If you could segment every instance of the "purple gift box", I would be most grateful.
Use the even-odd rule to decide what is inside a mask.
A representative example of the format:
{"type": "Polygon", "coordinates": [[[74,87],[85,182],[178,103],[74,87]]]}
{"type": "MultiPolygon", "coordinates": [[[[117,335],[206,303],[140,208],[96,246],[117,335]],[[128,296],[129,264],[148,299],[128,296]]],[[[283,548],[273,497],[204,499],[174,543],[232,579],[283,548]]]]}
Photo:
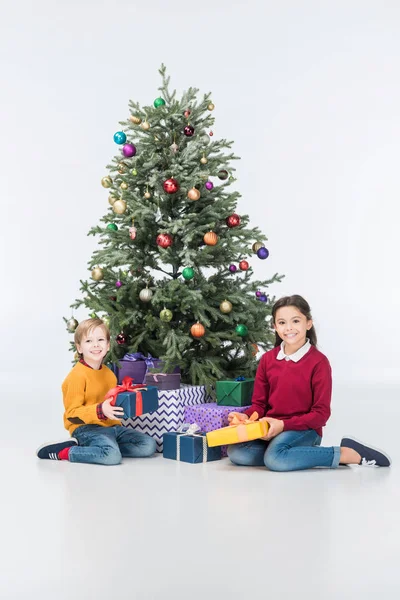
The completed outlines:
{"type": "MultiPolygon", "coordinates": [[[[151,354],[146,357],[141,352],[136,353],[126,354],[123,358],[119,360],[120,366],[114,362],[111,368],[117,377],[119,385],[125,377],[128,376],[132,378],[134,384],[144,383],[146,374],[149,369],[155,369],[162,371],[163,367],[163,363],[160,359],[151,357],[151,354]]],[[[173,372],[176,373],[180,373],[179,367],[176,367],[173,372]]]]}
{"type": "Polygon", "coordinates": [[[145,384],[151,386],[155,386],[159,390],[169,390],[180,389],[181,377],[180,373],[172,373],[168,374],[162,373],[150,373],[148,372],[145,377],[145,384]]]}
{"type": "MultiPolygon", "coordinates": [[[[209,403],[196,406],[189,406],[185,408],[185,422],[190,424],[197,423],[202,431],[207,432],[213,431],[229,425],[228,418],[229,413],[234,412],[243,413],[249,406],[237,407],[239,406],[220,406],[215,403],[209,403]]],[[[227,446],[222,446],[222,456],[227,456],[227,446]]]]}

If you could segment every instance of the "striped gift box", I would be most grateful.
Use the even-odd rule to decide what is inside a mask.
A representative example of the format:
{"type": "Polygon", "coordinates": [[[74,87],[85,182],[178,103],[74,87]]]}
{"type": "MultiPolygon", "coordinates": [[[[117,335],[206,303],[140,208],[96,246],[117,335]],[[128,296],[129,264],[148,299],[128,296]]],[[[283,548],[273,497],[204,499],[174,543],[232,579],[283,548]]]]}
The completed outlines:
{"type": "Polygon", "coordinates": [[[204,386],[194,386],[182,384],[179,389],[171,390],[159,390],[158,395],[159,407],[157,411],[150,414],[146,414],[139,417],[132,418],[122,421],[122,425],[144,433],[155,439],[158,453],[163,451],[163,437],[164,433],[175,432],[185,423],[185,410],[187,407],[194,406],[206,403],[211,398],[207,398],[206,389],[204,386]]]}

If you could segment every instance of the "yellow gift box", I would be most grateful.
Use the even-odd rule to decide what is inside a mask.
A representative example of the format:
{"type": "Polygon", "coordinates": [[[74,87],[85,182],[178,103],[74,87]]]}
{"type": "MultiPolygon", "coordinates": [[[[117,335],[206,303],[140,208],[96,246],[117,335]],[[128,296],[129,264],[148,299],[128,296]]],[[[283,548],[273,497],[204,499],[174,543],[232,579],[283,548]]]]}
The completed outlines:
{"type": "Polygon", "coordinates": [[[267,435],[269,427],[268,423],[265,421],[254,421],[222,428],[206,433],[208,447],[224,445],[228,445],[246,442],[261,438],[267,435]]]}

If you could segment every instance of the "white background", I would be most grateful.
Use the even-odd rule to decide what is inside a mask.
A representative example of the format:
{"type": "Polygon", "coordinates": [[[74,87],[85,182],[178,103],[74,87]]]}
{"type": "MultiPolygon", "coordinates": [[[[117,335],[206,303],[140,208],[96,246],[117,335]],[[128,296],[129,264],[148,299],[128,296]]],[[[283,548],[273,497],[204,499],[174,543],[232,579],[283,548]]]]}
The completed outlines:
{"type": "Polygon", "coordinates": [[[251,259],[257,278],[283,272],[287,277],[270,291],[277,296],[295,293],[305,295],[313,309],[321,350],[330,357],[337,386],[397,385],[400,379],[398,343],[400,338],[398,257],[398,228],[400,132],[400,4],[394,1],[249,1],[245,3],[204,0],[195,4],[179,0],[145,2],[77,0],[58,2],[5,2],[1,9],[1,211],[1,384],[6,388],[13,382],[28,382],[35,395],[24,393],[20,401],[44,410],[48,422],[61,428],[60,384],[70,367],[69,338],[61,316],[70,316],[69,305],[77,297],[80,278],[87,278],[86,264],[97,242],[85,234],[108,209],[107,192],[99,185],[107,164],[116,151],[113,135],[126,115],[129,98],[148,105],[158,94],[158,67],[165,62],[178,93],[192,85],[212,94],[216,116],[215,138],[235,139],[234,151],[243,158],[238,165],[238,186],[243,196],[238,212],[249,212],[253,224],[259,224],[269,238],[269,260],[251,259]]]}

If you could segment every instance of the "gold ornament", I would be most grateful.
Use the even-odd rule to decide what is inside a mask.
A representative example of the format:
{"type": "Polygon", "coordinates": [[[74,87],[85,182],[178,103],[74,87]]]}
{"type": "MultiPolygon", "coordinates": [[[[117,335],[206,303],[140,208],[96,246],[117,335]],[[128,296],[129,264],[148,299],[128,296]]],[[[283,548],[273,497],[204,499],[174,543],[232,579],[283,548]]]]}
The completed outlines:
{"type": "Polygon", "coordinates": [[[115,201],[112,207],[113,211],[117,214],[121,214],[125,213],[127,206],[126,202],[123,200],[120,199],[115,201]]]}
{"type": "Polygon", "coordinates": [[[71,333],[75,332],[76,328],[77,328],[79,323],[78,322],[74,317],[72,317],[66,322],[67,330],[71,333]]]}
{"type": "Polygon", "coordinates": [[[80,360],[80,356],[78,352],[75,352],[74,355],[74,359],[76,362],[80,360]]]}
{"type": "Polygon", "coordinates": [[[255,242],[252,246],[252,249],[254,253],[258,253],[256,252],[261,248],[265,246],[263,243],[259,242],[255,242]]]}
{"type": "Polygon", "coordinates": [[[112,185],[112,180],[110,176],[106,176],[101,179],[101,183],[104,188],[110,188],[112,185]]]}
{"type": "Polygon", "coordinates": [[[146,131],[150,129],[150,123],[146,121],[144,121],[141,125],[142,129],[146,131]]]}
{"type": "Polygon", "coordinates": [[[117,199],[116,197],[110,195],[108,198],[108,201],[111,206],[114,204],[117,199]]]}
{"type": "Polygon", "coordinates": [[[193,187],[193,188],[190,189],[187,195],[187,197],[191,200],[195,201],[199,200],[201,193],[200,195],[200,191],[193,187]]]}
{"type": "Polygon", "coordinates": [[[91,275],[92,279],[96,281],[100,281],[104,278],[104,274],[102,268],[97,266],[98,267],[93,268],[91,275]]]}
{"type": "Polygon", "coordinates": [[[146,199],[150,199],[151,197],[151,193],[148,191],[147,190],[144,194],[144,196],[146,199]]]}
{"type": "Polygon", "coordinates": [[[129,118],[130,121],[135,124],[138,125],[142,122],[141,118],[134,115],[130,115],[129,118]]]}
{"type": "Polygon", "coordinates": [[[127,165],[124,163],[122,162],[118,164],[118,168],[117,169],[120,174],[124,174],[125,173],[127,169],[127,165]]]}
{"type": "Polygon", "coordinates": [[[142,289],[140,293],[139,294],[139,299],[143,302],[150,302],[153,295],[153,293],[150,289],[146,287],[147,288],[142,289]]]}
{"type": "Polygon", "coordinates": [[[207,107],[209,111],[213,111],[215,107],[215,106],[211,101],[208,105],[208,107],[207,107]]]}
{"type": "Polygon", "coordinates": [[[204,156],[200,159],[201,164],[206,164],[208,163],[208,159],[204,156]]]}
{"type": "Polygon", "coordinates": [[[220,305],[219,307],[221,312],[225,314],[229,314],[232,310],[233,307],[231,302],[227,300],[224,300],[220,305]]]}
{"type": "Polygon", "coordinates": [[[127,190],[129,186],[128,185],[126,182],[121,182],[120,187],[123,190],[127,190]]]}

